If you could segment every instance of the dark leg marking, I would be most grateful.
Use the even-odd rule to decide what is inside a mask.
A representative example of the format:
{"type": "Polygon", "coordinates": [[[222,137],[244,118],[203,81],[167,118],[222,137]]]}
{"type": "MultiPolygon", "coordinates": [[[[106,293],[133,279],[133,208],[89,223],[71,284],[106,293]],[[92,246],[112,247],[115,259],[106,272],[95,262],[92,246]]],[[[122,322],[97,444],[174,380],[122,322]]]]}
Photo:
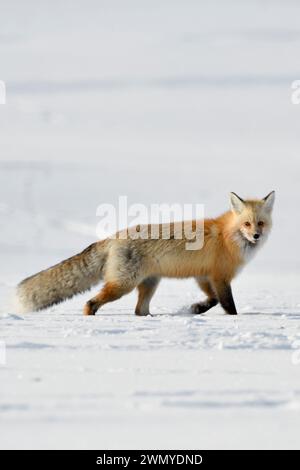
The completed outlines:
{"type": "Polygon", "coordinates": [[[192,305],[191,309],[194,314],[200,314],[204,313],[210,309],[218,304],[218,299],[216,298],[216,294],[209,280],[208,279],[204,279],[200,277],[201,278],[196,278],[196,281],[199,286],[203,292],[207,295],[207,299],[201,302],[196,303],[192,305]]]}
{"type": "Polygon", "coordinates": [[[200,314],[204,313],[210,309],[218,304],[218,300],[213,298],[211,299],[206,299],[205,301],[193,304],[191,308],[192,308],[192,313],[196,314],[200,314]]]}
{"type": "Polygon", "coordinates": [[[214,286],[216,292],[220,303],[227,314],[233,315],[237,315],[237,313],[234,301],[230,284],[225,281],[215,281],[214,286]]]}

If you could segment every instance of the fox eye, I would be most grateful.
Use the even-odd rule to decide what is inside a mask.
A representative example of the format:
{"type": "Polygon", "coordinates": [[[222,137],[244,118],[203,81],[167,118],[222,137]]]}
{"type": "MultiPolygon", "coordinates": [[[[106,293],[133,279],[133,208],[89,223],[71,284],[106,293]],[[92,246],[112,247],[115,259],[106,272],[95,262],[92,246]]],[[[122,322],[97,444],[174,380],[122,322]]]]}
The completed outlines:
{"type": "Polygon", "coordinates": [[[251,225],[251,223],[247,221],[247,222],[244,223],[244,224],[246,227],[250,227],[251,225]]]}
{"type": "Polygon", "coordinates": [[[263,221],[259,221],[258,224],[258,226],[262,226],[260,227],[264,226],[264,222],[263,221]]]}

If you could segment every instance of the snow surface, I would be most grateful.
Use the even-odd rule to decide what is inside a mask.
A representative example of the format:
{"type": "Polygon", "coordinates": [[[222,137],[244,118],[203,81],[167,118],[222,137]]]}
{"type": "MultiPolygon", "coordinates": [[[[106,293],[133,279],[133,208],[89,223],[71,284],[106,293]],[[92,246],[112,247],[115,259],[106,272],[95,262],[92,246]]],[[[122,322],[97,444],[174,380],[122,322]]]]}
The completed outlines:
{"type": "Polygon", "coordinates": [[[299,192],[299,140],[300,106],[291,105],[291,81],[299,79],[300,5],[293,1],[163,1],[113,0],[108,1],[46,2],[1,2],[0,31],[1,79],[7,83],[7,105],[0,105],[0,298],[0,341],[6,342],[6,365],[0,365],[0,448],[299,448],[300,403],[299,192]],[[229,190],[245,196],[264,196],[274,188],[277,192],[273,232],[265,247],[233,283],[239,317],[225,316],[219,306],[199,317],[191,314],[188,306],[202,297],[193,280],[163,280],[152,303],[152,317],[134,317],[135,293],[103,308],[95,318],[82,317],[82,307],[90,292],[42,313],[19,315],[8,304],[14,287],[21,279],[78,252],[96,239],[96,207],[102,203],[117,203],[118,195],[128,195],[129,203],[205,203],[206,214],[211,217],[227,209],[229,190]]]}

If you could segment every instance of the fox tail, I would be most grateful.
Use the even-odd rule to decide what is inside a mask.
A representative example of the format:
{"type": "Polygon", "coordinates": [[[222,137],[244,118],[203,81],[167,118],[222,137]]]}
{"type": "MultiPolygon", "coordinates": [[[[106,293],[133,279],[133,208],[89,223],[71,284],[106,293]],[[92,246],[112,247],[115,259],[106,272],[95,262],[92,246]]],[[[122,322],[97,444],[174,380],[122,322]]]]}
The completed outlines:
{"type": "Polygon", "coordinates": [[[105,240],[92,244],[80,253],[56,265],[25,279],[17,286],[16,297],[16,302],[18,311],[23,312],[38,311],[59,303],[77,294],[82,293],[89,289],[100,281],[102,277],[102,273],[106,258],[105,240]]]}

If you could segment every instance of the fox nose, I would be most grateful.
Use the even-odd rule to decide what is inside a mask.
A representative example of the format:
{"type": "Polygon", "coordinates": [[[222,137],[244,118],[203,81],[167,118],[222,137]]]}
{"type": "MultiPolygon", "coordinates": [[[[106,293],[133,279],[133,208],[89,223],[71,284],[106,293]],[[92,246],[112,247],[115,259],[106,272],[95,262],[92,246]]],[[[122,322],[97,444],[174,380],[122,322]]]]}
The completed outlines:
{"type": "Polygon", "coordinates": [[[253,239],[259,239],[260,235],[261,234],[255,233],[253,237],[255,238],[253,239]]]}

